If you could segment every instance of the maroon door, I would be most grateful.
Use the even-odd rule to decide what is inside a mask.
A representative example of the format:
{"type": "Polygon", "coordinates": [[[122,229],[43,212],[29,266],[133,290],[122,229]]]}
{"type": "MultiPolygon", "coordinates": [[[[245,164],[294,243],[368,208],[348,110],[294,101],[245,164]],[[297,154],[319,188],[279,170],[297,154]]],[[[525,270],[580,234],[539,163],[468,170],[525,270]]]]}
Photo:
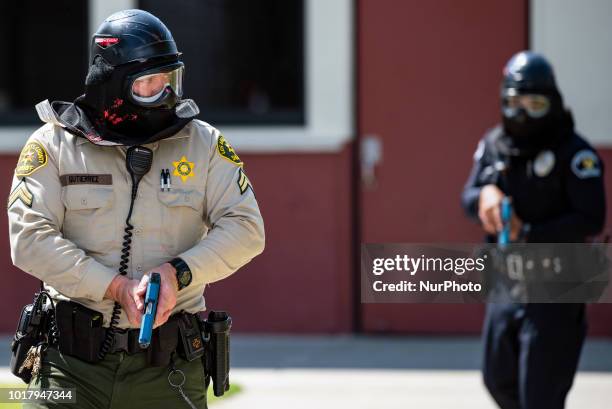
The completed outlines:
{"type": "MultiPolygon", "coordinates": [[[[361,242],[475,242],[482,238],[479,229],[465,218],[460,208],[460,193],[470,168],[473,152],[484,131],[498,120],[498,92],[503,64],[512,54],[526,47],[526,1],[503,2],[484,0],[461,2],[450,0],[429,1],[409,0],[359,0],[358,5],[358,33],[359,131],[362,142],[365,137],[379,138],[382,149],[382,157],[374,169],[374,177],[361,184],[361,242]]],[[[482,306],[452,305],[362,304],[361,319],[363,330],[373,332],[439,333],[467,333],[479,331],[482,319],[482,306]]]]}

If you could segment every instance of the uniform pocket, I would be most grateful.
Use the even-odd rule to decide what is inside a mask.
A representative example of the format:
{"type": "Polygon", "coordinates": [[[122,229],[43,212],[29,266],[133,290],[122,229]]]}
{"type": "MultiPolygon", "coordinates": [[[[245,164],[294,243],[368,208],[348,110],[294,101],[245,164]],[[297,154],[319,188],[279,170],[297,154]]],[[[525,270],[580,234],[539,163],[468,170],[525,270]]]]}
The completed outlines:
{"type": "Polygon", "coordinates": [[[117,224],[115,218],[114,205],[114,193],[111,186],[105,187],[77,186],[67,186],[62,188],[62,199],[65,209],[64,223],[62,229],[64,237],[74,242],[79,248],[91,252],[107,252],[112,248],[116,240],[117,224]]]}
{"type": "Polygon", "coordinates": [[[203,219],[203,212],[204,192],[197,189],[173,188],[172,191],[158,191],[158,198],[161,203],[161,219],[162,225],[160,230],[161,234],[160,242],[169,255],[174,256],[179,254],[187,250],[192,247],[200,241],[205,230],[203,219]]]}

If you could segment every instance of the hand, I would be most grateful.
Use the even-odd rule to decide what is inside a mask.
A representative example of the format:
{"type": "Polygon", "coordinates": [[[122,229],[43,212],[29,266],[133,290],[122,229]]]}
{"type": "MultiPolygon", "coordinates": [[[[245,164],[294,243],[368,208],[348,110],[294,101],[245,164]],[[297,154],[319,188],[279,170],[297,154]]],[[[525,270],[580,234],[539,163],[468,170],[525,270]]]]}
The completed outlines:
{"type": "Polygon", "coordinates": [[[168,319],[173,310],[176,305],[178,290],[178,282],[176,276],[176,270],[171,264],[165,263],[149,271],[142,277],[136,293],[142,301],[138,307],[141,311],[144,307],[144,298],[151,273],[156,272],[160,274],[161,282],[158,302],[155,321],[153,329],[165,323],[168,319]]]}
{"type": "Polygon", "coordinates": [[[129,279],[125,276],[117,275],[112,281],[106,291],[104,298],[111,299],[119,303],[127,315],[129,321],[132,326],[137,328],[141,326],[143,303],[143,297],[137,293],[139,286],[139,282],[136,280],[129,279]]]}
{"type": "Polygon", "coordinates": [[[503,192],[495,185],[490,184],[485,186],[481,190],[479,200],[479,208],[478,215],[485,231],[489,234],[495,234],[503,229],[503,224],[501,218],[501,202],[504,196],[503,192]]]}

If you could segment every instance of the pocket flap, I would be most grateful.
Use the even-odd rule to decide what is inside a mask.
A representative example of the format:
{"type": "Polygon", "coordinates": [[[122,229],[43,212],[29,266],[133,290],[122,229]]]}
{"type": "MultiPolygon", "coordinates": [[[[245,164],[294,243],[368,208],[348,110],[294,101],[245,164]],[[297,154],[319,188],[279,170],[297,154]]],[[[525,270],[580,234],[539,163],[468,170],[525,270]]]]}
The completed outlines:
{"type": "Polygon", "coordinates": [[[68,186],[63,188],[62,195],[62,200],[67,210],[79,210],[100,208],[111,204],[113,197],[113,190],[109,187],[73,186],[68,186]]]}
{"type": "Polygon", "coordinates": [[[199,211],[203,208],[204,193],[194,189],[189,190],[187,189],[173,189],[170,191],[158,191],[158,199],[167,206],[170,207],[187,206],[199,211]]]}

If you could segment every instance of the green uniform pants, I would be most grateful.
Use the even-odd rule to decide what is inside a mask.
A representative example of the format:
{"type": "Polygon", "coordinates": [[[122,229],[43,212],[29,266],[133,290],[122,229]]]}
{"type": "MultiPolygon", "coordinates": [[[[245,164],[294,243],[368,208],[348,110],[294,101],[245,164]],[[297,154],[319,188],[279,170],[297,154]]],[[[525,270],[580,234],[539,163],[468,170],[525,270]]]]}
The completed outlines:
{"type": "MultiPolygon", "coordinates": [[[[169,367],[156,367],[146,366],[144,353],[137,353],[132,355],[122,352],[108,354],[104,360],[96,364],[91,364],[73,357],[62,354],[55,348],[48,348],[44,355],[39,375],[32,379],[28,389],[55,388],[76,388],[76,403],[55,403],[51,402],[27,403],[23,405],[23,409],[57,408],[76,409],[118,409],[122,408],[137,409],[169,409],[190,408],[189,404],[182,398],[178,390],[170,385],[168,378],[170,371],[169,367]]],[[[203,363],[200,359],[189,362],[174,354],[174,367],[185,374],[185,381],[182,387],[183,391],[197,409],[207,409],[205,379],[203,363]]],[[[171,379],[174,384],[181,383],[182,377],[175,372],[171,379]]]]}

